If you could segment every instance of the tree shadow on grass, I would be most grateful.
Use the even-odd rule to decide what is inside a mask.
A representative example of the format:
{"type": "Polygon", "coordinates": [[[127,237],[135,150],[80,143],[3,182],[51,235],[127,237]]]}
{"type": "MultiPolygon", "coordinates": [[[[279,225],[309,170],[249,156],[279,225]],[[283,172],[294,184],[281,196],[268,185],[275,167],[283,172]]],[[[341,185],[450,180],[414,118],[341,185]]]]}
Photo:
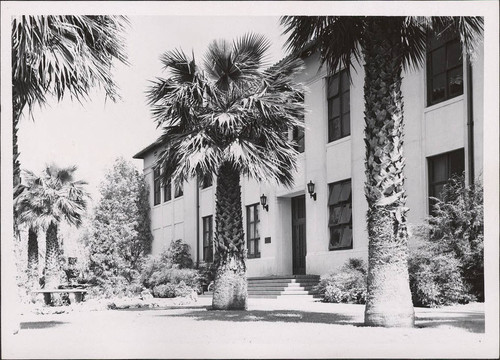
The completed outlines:
{"type": "Polygon", "coordinates": [[[359,326],[363,324],[355,321],[353,316],[332,313],[310,312],[291,310],[268,310],[270,311],[256,310],[243,311],[237,310],[213,310],[209,306],[206,311],[192,311],[180,314],[163,314],[157,316],[168,317],[182,317],[193,318],[199,321],[217,321],[240,322],[275,322],[298,323],[309,323],[330,324],[359,326]]]}
{"type": "Polygon", "coordinates": [[[458,312],[450,312],[442,316],[438,315],[424,314],[417,316],[416,321],[416,328],[435,328],[444,326],[447,327],[453,327],[467,330],[467,331],[475,333],[485,333],[485,318],[484,313],[458,312]]]}
{"type": "Polygon", "coordinates": [[[20,324],[20,328],[23,329],[42,329],[51,328],[65,324],[66,324],[66,322],[56,321],[34,321],[32,322],[21,322],[20,324]]]}

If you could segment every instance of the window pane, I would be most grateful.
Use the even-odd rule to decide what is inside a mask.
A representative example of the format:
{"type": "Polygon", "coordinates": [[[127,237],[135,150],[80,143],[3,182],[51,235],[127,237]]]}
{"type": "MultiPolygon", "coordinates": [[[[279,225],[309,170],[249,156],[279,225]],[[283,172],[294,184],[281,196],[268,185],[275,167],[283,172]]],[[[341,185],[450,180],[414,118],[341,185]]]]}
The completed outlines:
{"type": "Polygon", "coordinates": [[[432,70],[432,75],[435,75],[444,72],[446,69],[446,58],[445,60],[446,51],[445,46],[439,48],[432,52],[431,56],[432,58],[432,64],[431,62],[432,70]]]}
{"type": "Polygon", "coordinates": [[[441,200],[443,199],[442,192],[445,184],[437,184],[439,185],[434,185],[432,190],[433,190],[430,195],[430,196],[438,198],[441,200]]]}
{"type": "Polygon", "coordinates": [[[329,140],[331,141],[336,140],[341,138],[340,118],[341,117],[336,117],[335,119],[334,117],[330,123],[331,129],[331,137],[329,140]]]}
{"type": "Polygon", "coordinates": [[[348,227],[344,227],[343,229],[342,238],[340,246],[343,247],[351,247],[352,245],[352,229],[351,229],[348,227]]]}
{"type": "Polygon", "coordinates": [[[255,239],[260,238],[259,229],[258,223],[256,223],[255,226],[255,235],[254,237],[255,239]]]}
{"type": "Polygon", "coordinates": [[[330,247],[333,248],[339,247],[341,239],[341,229],[337,227],[331,227],[330,230],[330,247]]]}
{"type": "Polygon", "coordinates": [[[455,175],[462,175],[465,169],[464,158],[464,152],[462,148],[461,150],[455,151],[449,154],[450,170],[450,176],[455,175]]]}
{"type": "Polygon", "coordinates": [[[333,226],[339,224],[341,213],[342,207],[340,206],[330,207],[330,218],[329,225],[333,226]]]}
{"type": "Polygon", "coordinates": [[[459,40],[457,39],[447,44],[447,68],[451,68],[456,66],[457,65],[462,63],[462,48],[459,40]]]}
{"type": "Polygon", "coordinates": [[[254,222],[254,218],[253,207],[248,207],[247,209],[248,217],[248,221],[250,222],[254,222]]]}
{"type": "Polygon", "coordinates": [[[332,108],[331,117],[336,117],[340,115],[340,97],[336,97],[331,100],[332,108]]]}
{"type": "Polygon", "coordinates": [[[329,198],[328,205],[334,205],[337,203],[338,203],[341,190],[341,184],[339,183],[335,183],[337,184],[330,185],[330,194],[329,198]]]}
{"type": "Polygon", "coordinates": [[[342,113],[346,113],[350,111],[350,92],[345,92],[342,96],[342,113]]]}
{"type": "Polygon", "coordinates": [[[445,181],[448,179],[447,162],[447,157],[446,155],[442,155],[436,157],[431,160],[432,162],[432,175],[431,182],[434,182],[445,181]]]}
{"type": "Polygon", "coordinates": [[[461,95],[463,92],[463,71],[462,67],[458,67],[449,71],[447,75],[448,75],[448,98],[450,98],[454,96],[461,95]]]}
{"type": "Polygon", "coordinates": [[[351,204],[346,204],[342,209],[342,213],[341,218],[339,222],[342,224],[349,224],[351,221],[351,212],[352,214],[351,208],[351,204]]]}
{"type": "Polygon", "coordinates": [[[350,82],[347,74],[347,70],[346,72],[345,70],[341,72],[341,78],[342,76],[341,83],[341,88],[343,92],[348,91],[350,88],[350,82]]]}
{"type": "Polygon", "coordinates": [[[348,200],[350,196],[351,192],[351,182],[350,181],[342,183],[341,193],[340,196],[339,201],[344,202],[348,200]]]}
{"type": "Polygon", "coordinates": [[[441,100],[445,98],[446,76],[444,73],[433,77],[431,81],[432,81],[431,98],[431,102],[434,103],[441,100]]]}
{"type": "Polygon", "coordinates": [[[350,135],[350,113],[347,113],[342,116],[342,137],[344,137],[350,135]]]}
{"type": "Polygon", "coordinates": [[[336,96],[338,94],[339,90],[339,79],[338,75],[335,75],[328,78],[328,97],[336,96]]]}

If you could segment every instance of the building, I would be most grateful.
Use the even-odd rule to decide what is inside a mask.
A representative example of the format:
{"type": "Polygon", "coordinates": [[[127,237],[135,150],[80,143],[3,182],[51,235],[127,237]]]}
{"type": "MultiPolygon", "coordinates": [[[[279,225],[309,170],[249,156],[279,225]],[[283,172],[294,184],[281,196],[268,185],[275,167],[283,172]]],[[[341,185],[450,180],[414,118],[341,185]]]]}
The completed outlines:
{"type": "MultiPolygon", "coordinates": [[[[308,89],[304,99],[307,112],[305,116],[306,133],[289,131],[299,144],[300,153],[294,189],[279,188],[242,178],[242,202],[248,252],[248,276],[304,274],[323,274],[341,265],[348,259],[354,257],[367,259],[368,253],[368,240],[365,217],[367,206],[364,194],[364,105],[363,92],[364,70],[359,66],[353,74],[350,84],[344,71],[328,77],[325,68],[318,70],[319,58],[313,54],[304,59],[306,67],[297,80],[305,84],[308,89]],[[263,194],[267,199],[267,208],[262,207],[260,198],[263,194]],[[310,183],[314,184],[314,197],[307,191],[310,183]]],[[[427,63],[422,69],[405,73],[402,86],[404,104],[407,205],[410,209],[409,224],[419,224],[430,211],[429,196],[438,196],[442,187],[452,174],[465,172],[467,182],[481,175],[483,164],[483,48],[471,63],[463,59],[459,39],[454,37],[428,42],[427,63]]],[[[208,181],[193,181],[184,184],[183,189],[161,188],[158,171],[154,171],[153,166],[158,145],[154,143],[133,156],[144,161],[144,173],[151,188],[152,227],[154,238],[153,253],[157,254],[173,240],[181,239],[190,245],[195,262],[208,262],[212,260],[211,240],[213,236],[215,208],[215,186],[208,181]]]]}

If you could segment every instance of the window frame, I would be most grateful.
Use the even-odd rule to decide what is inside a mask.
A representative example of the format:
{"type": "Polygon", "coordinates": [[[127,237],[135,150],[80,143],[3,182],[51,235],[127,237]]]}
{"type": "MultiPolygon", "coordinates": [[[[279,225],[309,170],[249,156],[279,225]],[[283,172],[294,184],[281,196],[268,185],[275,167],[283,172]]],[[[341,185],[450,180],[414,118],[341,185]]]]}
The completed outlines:
{"type": "Polygon", "coordinates": [[[435,187],[439,185],[443,185],[444,186],[449,183],[451,178],[455,175],[459,175],[464,173],[465,169],[465,150],[463,147],[458,149],[439,154],[433,156],[427,157],[428,181],[428,210],[430,215],[434,214],[433,207],[433,202],[431,198],[432,197],[440,199],[439,194],[435,194],[435,187]],[[446,180],[433,181],[434,175],[434,163],[440,158],[445,158],[445,166],[446,180]],[[457,155],[457,159],[461,160],[462,167],[458,171],[458,172],[451,168],[451,157],[457,155]]]}
{"type": "Polygon", "coordinates": [[[161,202],[161,181],[160,183],[161,174],[160,167],[156,167],[154,168],[153,169],[153,206],[158,206],[161,202]]]}
{"type": "Polygon", "coordinates": [[[349,136],[351,135],[351,121],[350,117],[351,113],[350,108],[350,80],[346,70],[344,69],[326,78],[327,106],[327,144],[349,136]],[[330,94],[330,83],[334,81],[338,77],[338,91],[336,95],[330,94]],[[333,106],[333,100],[338,99],[339,109],[338,108],[339,115],[330,117],[330,113],[334,113],[333,108],[331,111],[330,106],[333,106]],[[333,130],[335,121],[339,121],[340,137],[334,137],[333,130]],[[344,108],[344,95],[348,93],[349,99],[349,107],[347,111],[344,108]],[[349,116],[349,128],[344,130],[344,117],[349,116]],[[347,82],[347,85],[344,83],[347,82]],[[332,105],[330,105],[331,101],[332,105]]]}
{"type": "Polygon", "coordinates": [[[259,211],[259,203],[257,203],[246,206],[246,238],[247,258],[251,259],[254,258],[260,258],[261,255],[259,250],[260,237],[260,233],[258,230],[260,222],[259,211]],[[250,230],[251,226],[254,226],[254,235],[259,233],[259,237],[255,237],[251,238],[250,235],[250,230]],[[253,221],[250,221],[250,211],[254,211],[253,221]],[[254,251],[252,254],[250,251],[251,247],[250,244],[254,242],[254,251]]]}
{"type": "Polygon", "coordinates": [[[202,228],[203,250],[203,261],[207,263],[211,263],[214,259],[213,232],[213,214],[208,216],[202,217],[202,228]]]}
{"type": "Polygon", "coordinates": [[[327,201],[328,211],[328,220],[329,246],[328,244],[329,251],[346,250],[353,249],[354,238],[353,237],[353,231],[352,216],[353,212],[352,207],[352,179],[350,178],[344,180],[338,181],[328,184],[328,197],[327,201]],[[341,229],[340,244],[342,244],[342,240],[345,228],[348,228],[350,231],[350,244],[347,246],[336,246],[332,245],[332,229],[341,229]],[[340,222],[340,221],[343,216],[342,210],[341,211],[339,217],[339,223],[331,224],[332,212],[336,207],[341,209],[348,205],[349,205],[350,211],[350,215],[349,222],[345,223],[340,222]],[[343,186],[349,182],[349,197],[345,200],[340,200],[332,204],[330,202],[330,197],[332,196],[332,192],[336,186],[340,186],[339,198],[341,198],[343,186]]]}
{"type": "Polygon", "coordinates": [[[426,58],[426,73],[427,77],[426,81],[427,99],[427,107],[433,106],[448,100],[455,98],[464,94],[464,87],[463,48],[458,33],[449,31],[441,35],[439,39],[435,36],[427,35],[426,58]],[[462,80],[462,87],[460,92],[451,94],[449,89],[450,79],[450,73],[458,69],[460,69],[462,80]],[[434,100],[432,99],[433,84],[436,78],[445,75],[444,97],[434,100]],[[436,74],[433,74],[432,60],[432,55],[443,49],[444,47],[444,61],[445,63],[442,71],[436,74]],[[451,65],[448,64],[448,55],[451,47],[457,43],[461,52],[458,60],[451,65]]]}
{"type": "Polygon", "coordinates": [[[183,196],[183,184],[181,184],[177,186],[174,186],[174,199],[175,199],[179,198],[183,196]]]}

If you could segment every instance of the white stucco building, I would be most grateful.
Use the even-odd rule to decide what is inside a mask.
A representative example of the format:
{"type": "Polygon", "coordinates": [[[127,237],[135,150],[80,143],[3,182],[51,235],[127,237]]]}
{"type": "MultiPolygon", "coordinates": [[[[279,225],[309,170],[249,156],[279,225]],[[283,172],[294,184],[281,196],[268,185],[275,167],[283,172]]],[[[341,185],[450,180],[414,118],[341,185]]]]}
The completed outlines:
{"type": "MultiPolygon", "coordinates": [[[[368,258],[368,240],[365,217],[367,206],[364,193],[364,104],[363,93],[364,69],[358,65],[350,85],[342,73],[329,77],[325,68],[318,70],[319,63],[316,55],[304,59],[306,67],[297,80],[306,85],[305,104],[307,111],[305,118],[306,127],[293,189],[279,188],[242,178],[242,202],[245,234],[249,251],[247,263],[249,276],[304,274],[323,274],[341,265],[350,257],[368,258]],[[314,183],[315,199],[308,192],[308,182],[314,183]],[[268,211],[260,203],[261,194],[267,197],[268,211]]],[[[460,44],[456,38],[430,42],[428,47],[427,65],[417,71],[403,73],[403,83],[406,163],[405,172],[410,224],[420,224],[429,211],[429,196],[437,196],[442,186],[451,174],[465,172],[466,181],[481,175],[483,167],[483,48],[470,63],[463,58],[460,44]]],[[[184,184],[182,193],[160,187],[153,170],[157,145],[151,144],[133,157],[144,160],[144,173],[150,186],[151,218],[154,238],[153,253],[157,254],[173,240],[181,239],[190,245],[195,262],[211,261],[210,241],[215,227],[215,185],[198,186],[196,179],[184,184]]],[[[291,131],[290,135],[301,141],[301,134],[291,131]]]]}

